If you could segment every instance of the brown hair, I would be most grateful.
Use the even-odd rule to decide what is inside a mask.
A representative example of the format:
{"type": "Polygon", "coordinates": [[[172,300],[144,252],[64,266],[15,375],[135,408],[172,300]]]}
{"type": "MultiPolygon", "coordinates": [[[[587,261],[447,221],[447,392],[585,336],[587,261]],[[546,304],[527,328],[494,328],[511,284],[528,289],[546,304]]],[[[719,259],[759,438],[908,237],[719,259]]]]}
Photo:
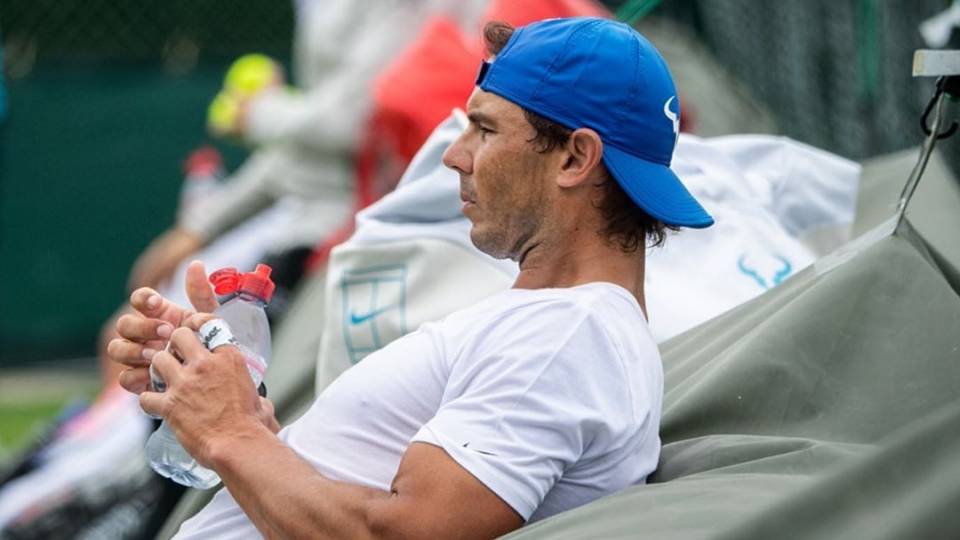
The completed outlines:
{"type": "MultiPolygon", "coordinates": [[[[604,179],[596,185],[603,188],[603,197],[595,206],[605,218],[607,225],[600,232],[608,241],[616,244],[625,252],[634,252],[647,246],[656,247],[664,244],[668,230],[677,231],[677,227],[668,225],[648,214],[636,205],[615,179],[611,177],[605,166],[601,166],[604,179]]],[[[573,131],[523,107],[524,116],[535,130],[535,136],[528,141],[535,145],[538,152],[547,153],[567,143],[573,131]]],[[[514,31],[512,26],[504,22],[494,21],[486,24],[483,31],[488,53],[493,56],[499,53],[508,42],[514,31]]]]}

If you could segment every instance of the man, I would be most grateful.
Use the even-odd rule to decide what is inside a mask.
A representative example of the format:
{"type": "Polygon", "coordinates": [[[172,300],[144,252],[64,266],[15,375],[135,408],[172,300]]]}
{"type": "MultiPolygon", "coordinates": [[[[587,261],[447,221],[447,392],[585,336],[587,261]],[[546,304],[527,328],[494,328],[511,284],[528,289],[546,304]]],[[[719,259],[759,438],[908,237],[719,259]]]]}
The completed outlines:
{"type": "MultiPolygon", "coordinates": [[[[628,26],[601,19],[551,19],[516,30],[494,23],[484,32],[495,59],[484,64],[467,108],[470,125],[444,156],[444,163],[460,173],[463,210],[472,223],[471,240],[485,253],[519,262],[520,272],[513,288],[413,332],[371,355],[337,379],[303,417],[275,436],[237,349],[225,345],[208,353],[191,330],[210,317],[174,306],[149,289],[136,290],[130,302],[143,316],[127,316],[117,323],[123,339],[110,343],[111,356],[131,367],[120,378],[125,388],[141,393],[143,409],[164,416],[188,451],[219,474],[227,488],[179,531],[182,538],[247,537],[259,530],[264,536],[354,538],[490,538],[643,481],[657,466],[662,375],[658,352],[645,323],[643,286],[645,242],[662,242],[666,227],[708,227],[713,221],[669,170],[679,117],[676,92],[666,66],[653,47],[628,26]],[[165,394],[145,392],[147,356],[170,386],[165,394]],[[144,350],[146,343],[156,347],[168,337],[183,366],[169,353],[144,350]]],[[[189,267],[188,292],[199,312],[217,307],[200,263],[189,267]]]]}

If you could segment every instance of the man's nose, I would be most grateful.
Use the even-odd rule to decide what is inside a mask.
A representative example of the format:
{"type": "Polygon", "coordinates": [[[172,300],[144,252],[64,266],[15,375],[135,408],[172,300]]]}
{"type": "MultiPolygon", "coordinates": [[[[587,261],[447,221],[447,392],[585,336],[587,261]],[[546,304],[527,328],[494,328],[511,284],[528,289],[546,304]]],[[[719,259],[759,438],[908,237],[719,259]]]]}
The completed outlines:
{"type": "Polygon", "coordinates": [[[445,166],[454,170],[462,174],[471,174],[471,162],[470,154],[466,150],[463,143],[463,136],[461,136],[447,148],[442,157],[442,162],[445,166]]]}

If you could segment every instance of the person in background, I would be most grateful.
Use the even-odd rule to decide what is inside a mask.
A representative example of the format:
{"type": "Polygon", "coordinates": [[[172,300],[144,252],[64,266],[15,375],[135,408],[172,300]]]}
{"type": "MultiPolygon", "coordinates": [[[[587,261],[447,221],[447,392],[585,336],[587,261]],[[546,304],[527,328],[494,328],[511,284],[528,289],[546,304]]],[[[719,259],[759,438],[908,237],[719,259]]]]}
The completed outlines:
{"type": "MultiPolygon", "coordinates": [[[[170,278],[185,259],[245,221],[283,200],[288,206],[278,224],[258,234],[270,236],[271,250],[275,252],[298,246],[313,246],[349,218],[354,210],[354,154],[371,105],[369,89],[376,74],[415,36],[424,20],[436,12],[453,12],[464,18],[476,17],[488,0],[457,2],[446,0],[297,0],[293,58],[295,92],[284,87],[282,68],[277,65],[273,84],[239,104],[241,113],[229,134],[256,148],[244,164],[227,179],[226,187],[182,214],[175,226],[155,239],[134,263],[129,280],[130,290],[143,286],[156,287],[170,278]]],[[[238,241],[233,249],[242,250],[244,245],[238,241]]]]}

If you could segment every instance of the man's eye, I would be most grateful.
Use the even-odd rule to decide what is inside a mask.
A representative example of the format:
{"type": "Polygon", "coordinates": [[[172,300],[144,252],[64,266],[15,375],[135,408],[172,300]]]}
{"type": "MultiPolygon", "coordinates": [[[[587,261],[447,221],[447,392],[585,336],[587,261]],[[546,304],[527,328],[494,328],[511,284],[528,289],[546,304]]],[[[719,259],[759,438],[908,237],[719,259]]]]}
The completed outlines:
{"type": "Polygon", "coordinates": [[[491,129],[482,126],[478,126],[481,133],[481,138],[486,138],[487,135],[495,132],[491,129]]]}

